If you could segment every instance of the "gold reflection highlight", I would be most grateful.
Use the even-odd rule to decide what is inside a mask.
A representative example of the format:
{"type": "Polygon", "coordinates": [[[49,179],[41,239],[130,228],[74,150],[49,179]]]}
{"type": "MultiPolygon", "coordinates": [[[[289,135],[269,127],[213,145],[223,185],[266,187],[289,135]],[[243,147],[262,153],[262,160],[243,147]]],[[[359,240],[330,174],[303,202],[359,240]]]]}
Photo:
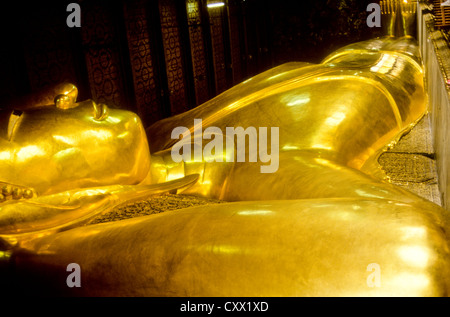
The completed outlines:
{"type": "Polygon", "coordinates": [[[416,267],[423,268],[427,266],[429,259],[429,251],[427,248],[419,246],[405,246],[399,248],[397,254],[398,252],[398,255],[404,262],[413,267],[416,267]]]}

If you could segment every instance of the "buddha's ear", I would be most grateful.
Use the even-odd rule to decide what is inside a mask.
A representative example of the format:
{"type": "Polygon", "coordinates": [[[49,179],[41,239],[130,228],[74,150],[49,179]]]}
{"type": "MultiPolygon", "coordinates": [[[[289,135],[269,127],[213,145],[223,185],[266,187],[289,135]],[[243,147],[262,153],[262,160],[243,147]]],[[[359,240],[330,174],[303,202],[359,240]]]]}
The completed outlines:
{"type": "Polygon", "coordinates": [[[94,110],[94,120],[101,121],[107,118],[109,114],[109,109],[107,105],[103,104],[96,104],[93,100],[92,102],[94,110]]]}

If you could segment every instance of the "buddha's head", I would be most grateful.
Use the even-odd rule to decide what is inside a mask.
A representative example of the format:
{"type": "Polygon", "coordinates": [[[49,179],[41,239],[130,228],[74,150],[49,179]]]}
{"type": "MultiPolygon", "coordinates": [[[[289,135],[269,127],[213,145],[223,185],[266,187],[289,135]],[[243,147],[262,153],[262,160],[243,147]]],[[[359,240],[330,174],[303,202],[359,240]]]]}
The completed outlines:
{"type": "Polygon", "coordinates": [[[99,105],[91,100],[76,103],[77,88],[69,83],[56,88],[53,104],[33,104],[0,110],[0,184],[2,188],[0,200],[27,198],[33,195],[44,195],[71,189],[117,184],[137,184],[143,182],[148,177],[150,166],[150,155],[145,131],[138,116],[131,112],[118,109],[111,109],[104,105],[99,105]]]}

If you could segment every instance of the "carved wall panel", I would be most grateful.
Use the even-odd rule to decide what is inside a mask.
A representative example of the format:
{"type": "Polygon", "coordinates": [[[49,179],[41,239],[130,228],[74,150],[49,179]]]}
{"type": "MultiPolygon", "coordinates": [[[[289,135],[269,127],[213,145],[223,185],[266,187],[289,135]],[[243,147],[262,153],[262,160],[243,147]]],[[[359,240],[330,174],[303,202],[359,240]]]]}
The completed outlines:
{"type": "Polygon", "coordinates": [[[83,4],[83,17],[81,30],[83,51],[84,51],[91,90],[92,98],[99,103],[106,103],[109,105],[124,108],[128,107],[128,101],[125,96],[125,89],[121,64],[120,48],[118,38],[115,21],[111,5],[106,5],[100,1],[85,1],[83,4]]]}
{"type": "Polygon", "coordinates": [[[184,68],[181,43],[180,26],[177,17],[177,8],[174,0],[160,0],[159,3],[160,17],[162,37],[163,42],[168,82],[168,87],[170,96],[171,110],[172,115],[183,112],[189,109],[187,100],[186,81],[186,72],[184,68]]]}
{"type": "Polygon", "coordinates": [[[124,7],[124,12],[129,52],[131,68],[133,79],[134,89],[137,111],[146,126],[162,118],[161,99],[160,100],[161,91],[156,81],[155,71],[153,59],[153,53],[151,45],[151,40],[149,32],[149,23],[146,11],[148,0],[139,0],[135,1],[126,1],[124,7]]]}
{"type": "Polygon", "coordinates": [[[217,8],[213,8],[209,10],[211,29],[211,34],[213,51],[214,67],[215,77],[216,81],[216,93],[219,94],[227,89],[226,68],[225,52],[223,31],[223,7],[219,7],[217,8]]]}
{"type": "Polygon", "coordinates": [[[200,0],[187,0],[186,3],[189,31],[191,51],[193,68],[196,100],[197,105],[202,104],[210,98],[209,94],[208,79],[207,68],[206,44],[203,35],[203,29],[201,11],[201,5],[200,0]]]}
{"type": "Polygon", "coordinates": [[[242,68],[242,54],[245,54],[241,49],[240,39],[242,32],[239,25],[239,13],[237,5],[229,5],[229,19],[230,39],[230,43],[231,53],[230,51],[232,66],[233,84],[237,84],[244,80],[244,74],[242,68]]]}
{"type": "MultiPolygon", "coordinates": [[[[245,29],[242,24],[241,1],[228,1],[229,6],[218,8],[206,8],[207,0],[128,0],[124,1],[88,0],[79,0],[81,11],[81,28],[70,28],[65,24],[68,14],[66,10],[67,2],[63,1],[55,6],[36,4],[32,10],[29,6],[17,20],[16,35],[10,35],[18,45],[10,45],[24,57],[23,71],[13,66],[14,74],[24,73],[24,79],[10,85],[17,86],[16,91],[35,92],[60,82],[71,82],[77,85],[84,99],[92,98],[97,102],[137,112],[147,126],[167,116],[185,112],[195,105],[199,105],[246,78],[245,47],[245,29]]],[[[0,94],[5,99],[9,94],[4,90],[0,94]]],[[[7,69],[4,73],[9,75],[12,71],[7,69]]],[[[3,57],[12,55],[3,52],[3,57]]]]}

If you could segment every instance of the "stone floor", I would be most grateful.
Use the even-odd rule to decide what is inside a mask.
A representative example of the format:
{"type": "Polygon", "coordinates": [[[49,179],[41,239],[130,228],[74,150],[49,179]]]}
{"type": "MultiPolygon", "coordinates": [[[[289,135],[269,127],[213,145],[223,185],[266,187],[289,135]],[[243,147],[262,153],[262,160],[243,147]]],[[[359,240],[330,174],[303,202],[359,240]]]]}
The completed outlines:
{"type": "Polygon", "coordinates": [[[430,116],[426,115],[423,119],[390,150],[384,153],[380,156],[379,161],[385,172],[390,178],[392,183],[403,187],[441,206],[441,197],[439,192],[435,156],[431,134],[430,116]]]}

